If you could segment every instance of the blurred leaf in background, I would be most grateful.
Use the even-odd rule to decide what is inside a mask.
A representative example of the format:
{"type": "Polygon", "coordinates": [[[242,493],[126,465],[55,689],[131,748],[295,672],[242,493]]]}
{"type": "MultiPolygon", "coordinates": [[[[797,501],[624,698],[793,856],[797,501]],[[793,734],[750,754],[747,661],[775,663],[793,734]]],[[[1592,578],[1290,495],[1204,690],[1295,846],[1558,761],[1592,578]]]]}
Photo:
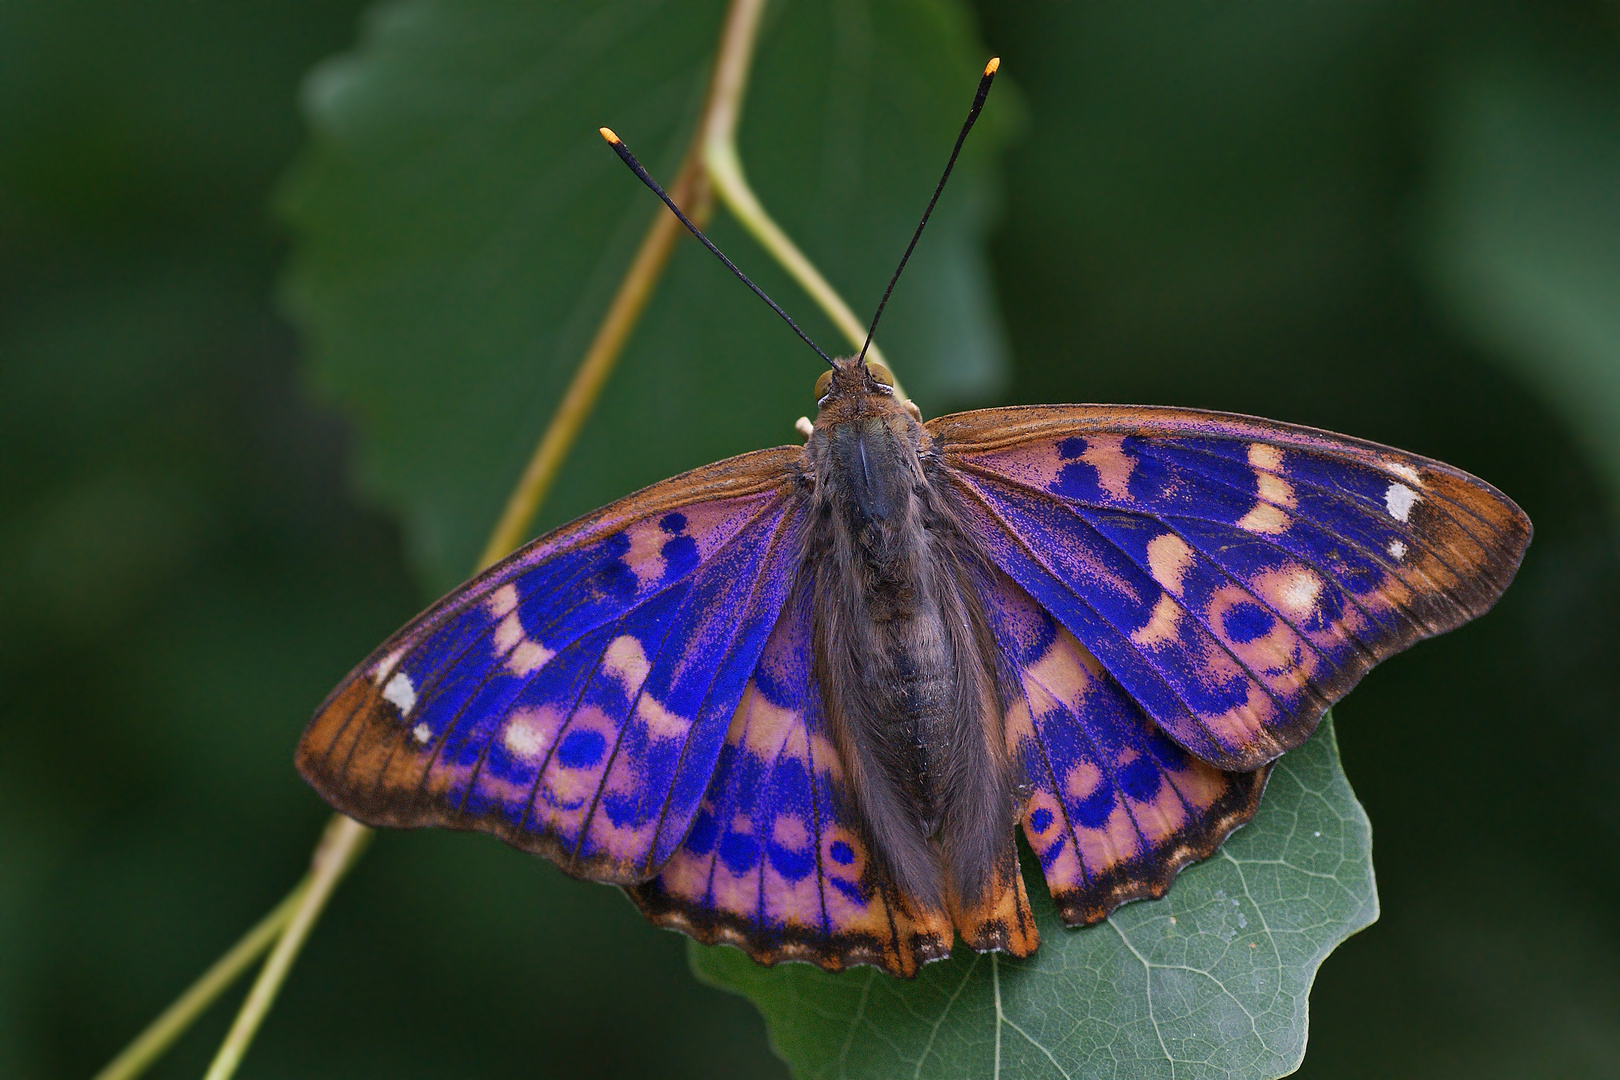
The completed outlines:
{"type": "MultiPolygon", "coordinates": [[[[321,386],[359,420],[363,486],[405,518],[414,561],[437,593],[465,577],[574,369],[658,204],[602,143],[596,127],[610,124],[666,182],[675,175],[701,110],[724,4],[657,4],[628,0],[589,7],[519,3],[442,4],[423,0],[377,9],[357,52],[321,67],[305,87],[314,138],[284,201],[300,241],[289,285],[321,386]]],[[[897,4],[790,4],[768,14],[739,138],[752,182],[771,212],[860,311],[873,308],[943,165],[983,60],[961,7],[941,0],[897,4]]],[[[812,385],[824,364],[700,246],[683,242],[543,517],[553,525],[685,468],[794,439],[792,419],[813,409],[812,385]]],[[[988,170],[998,139],[990,122],[973,142],[929,236],[929,256],[896,295],[883,342],[912,393],[931,405],[985,394],[1003,379],[1004,349],[989,292],[983,241],[995,199],[988,170]]],[[[849,348],[760,248],[722,211],[712,236],[831,352],[849,348]]]]}
{"type": "Polygon", "coordinates": [[[1430,276],[1460,328],[1523,378],[1572,422],[1576,434],[1615,490],[1620,491],[1620,305],[1620,69],[1614,64],[1613,32],[1573,49],[1520,19],[1489,30],[1444,69],[1432,116],[1434,159],[1421,252],[1428,257],[1430,276]]]}
{"type": "MultiPolygon", "coordinates": [[[[0,679],[0,726],[8,749],[0,763],[0,1075],[87,1076],[271,904],[307,862],[310,837],[324,816],[288,771],[288,751],[302,715],[378,631],[410,612],[415,598],[391,523],[357,505],[342,480],[345,432],[334,416],[310,408],[297,381],[294,339],[269,302],[283,252],[267,212],[267,197],[302,136],[291,92],[311,64],[350,40],[356,7],[337,4],[152,5],[20,3],[0,7],[0,679]]],[[[217,1015],[171,1066],[196,1076],[227,1018],[217,1015]]]]}
{"type": "MultiPolygon", "coordinates": [[[[720,3],[531,10],[528,34],[492,35],[497,6],[406,4],[370,8],[356,52],[357,8],[343,5],[11,4],[0,9],[0,715],[10,752],[0,763],[0,1073],[87,1076],[292,885],[325,814],[290,769],[290,749],[314,701],[424,599],[463,574],[653,208],[589,133],[608,122],[666,177],[693,122],[720,3]],[[283,247],[267,203],[300,142],[297,97],[304,73],[339,52],[305,84],[313,139],[284,197],[302,234],[288,296],[311,326],[309,370],[362,440],[298,390],[295,341],[271,301],[283,247]],[[595,106],[579,139],[528,140],[560,105],[595,106]],[[587,60],[622,33],[634,66],[587,60]],[[489,242],[432,257],[469,224],[489,242]]],[[[1483,474],[1523,503],[1539,530],[1520,581],[1490,618],[1387,664],[1336,711],[1343,760],[1376,830],[1384,921],[1340,950],[1317,979],[1304,1076],[1608,1076],[1620,1069],[1620,816],[1611,797],[1620,638],[1620,534],[1613,515],[1608,339],[1614,111],[1620,21],[1611,0],[1205,4],[983,3],[972,21],[944,3],[785,0],[771,5],[740,142],[755,188],[858,311],[879,293],[987,50],[1021,91],[1024,136],[1001,158],[991,129],[899,293],[885,342],[928,413],[997,401],[1124,400],[1239,409],[1392,442],[1483,474]]],[[[621,899],[479,837],[425,833],[382,838],[338,895],[247,1063],[253,1075],[782,1075],[747,1004],[690,981],[678,937],[650,930],[621,899]]],[[[701,253],[683,244],[546,513],[545,526],[683,466],[787,439],[807,406],[814,359],[701,253]]],[[[721,211],[717,238],[827,344],[834,334],[721,211]]],[[[218,1008],[157,1073],[195,1076],[228,1019],[218,1008]]]]}

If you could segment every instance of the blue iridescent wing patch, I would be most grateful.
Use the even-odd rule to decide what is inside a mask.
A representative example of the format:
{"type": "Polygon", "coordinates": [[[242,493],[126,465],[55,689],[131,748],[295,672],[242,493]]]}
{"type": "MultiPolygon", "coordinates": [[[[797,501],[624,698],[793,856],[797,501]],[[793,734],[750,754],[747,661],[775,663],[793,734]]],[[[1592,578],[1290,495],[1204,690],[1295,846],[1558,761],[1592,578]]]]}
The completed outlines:
{"type": "Polygon", "coordinates": [[[939,418],[926,425],[970,532],[1003,575],[980,588],[1014,693],[1005,716],[1006,741],[1021,757],[1030,789],[1022,823],[1063,919],[1073,925],[1096,922],[1126,900],[1162,895],[1179,868],[1207,856],[1257,809],[1272,759],[1309,737],[1323,713],[1377,661],[1485,612],[1511,581],[1531,536],[1530,522],[1516,505],[1489,485],[1439,462],[1327,433],[1243,417],[1177,409],[1073,406],[996,409],[939,418]]]}
{"type": "Polygon", "coordinates": [[[1306,739],[1327,707],[1343,696],[1372,665],[1420,639],[1452,628],[1488,609],[1511,580],[1530,538],[1530,522],[1510,500],[1484,482],[1435,461],[1322,432],[1238,416],[1177,409],[1076,406],[995,409],[940,418],[927,425],[980,545],[1000,568],[1063,626],[1156,725],[1190,753],[1225,770],[1254,770],[1306,739]]]}
{"type": "Polygon", "coordinates": [[[1228,834],[1255,814],[1270,768],[1228,773],[1190,754],[1164,733],[1074,636],[1010,579],[1003,575],[980,589],[1014,692],[1005,714],[1006,740],[1022,764],[1029,789],[1022,825],[1062,917],[1073,926],[1098,921],[1124,901],[1161,896],[1183,866],[1212,854],[1228,834]]]}
{"type": "Polygon", "coordinates": [[[792,586],[800,558],[803,509],[796,447],[746,454],[655,485],[542,538],[455,591],[401,630],[351,673],[316,713],[297,750],[299,770],[334,807],[370,825],[400,827],[430,825],[490,831],[520,848],[544,855],[575,875],[616,883],[644,881],[667,861],[688,833],[744,690],[792,586]]]}
{"type": "Polygon", "coordinates": [[[782,614],[734,715],[712,782],[685,842],[655,879],[627,890],[649,919],[709,943],[733,943],[764,963],[801,958],[835,970],[850,964],[873,964],[902,975],[914,974],[921,963],[949,955],[953,937],[951,922],[944,914],[917,910],[883,881],[846,792],[844,767],[827,730],[811,659],[811,603],[803,591],[782,614]]]}
{"type": "Polygon", "coordinates": [[[1029,955],[1040,941],[1015,863],[975,911],[951,913],[923,908],[896,890],[873,858],[847,785],[850,781],[828,730],[812,668],[810,596],[802,591],[780,618],[733,720],[715,776],[689,835],[657,878],[627,891],[649,919],[708,943],[733,943],[764,964],[803,959],[833,971],[854,964],[872,964],[904,978],[915,974],[921,964],[950,955],[955,930],[973,947],[1029,955]]]}

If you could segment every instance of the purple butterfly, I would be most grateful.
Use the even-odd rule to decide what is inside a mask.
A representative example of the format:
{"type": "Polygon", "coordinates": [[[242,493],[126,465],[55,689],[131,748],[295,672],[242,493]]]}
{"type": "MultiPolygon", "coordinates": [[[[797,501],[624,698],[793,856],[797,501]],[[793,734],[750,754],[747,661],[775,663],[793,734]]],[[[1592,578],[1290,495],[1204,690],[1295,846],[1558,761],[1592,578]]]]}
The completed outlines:
{"type": "MultiPolygon", "coordinates": [[[[988,409],[923,422],[865,350],[820,376],[817,418],[805,444],[748,453],[656,484],[541,538],[437,602],[359,665],[318,709],[297,750],[299,770],[334,807],[372,826],[483,829],[582,878],[621,885],[654,923],[742,948],[762,963],[805,959],[830,970],[870,963],[903,977],[948,954],[957,933],[972,947],[1028,955],[1039,945],[1013,838],[1020,822],[1066,923],[1093,923],[1127,900],[1162,895],[1181,866],[1207,856],[1256,810],[1273,759],[1307,739],[1322,715],[1377,661],[1485,612],[1509,584],[1531,536],[1528,518],[1484,481],[1432,460],[1306,428],[1200,410],[1079,405],[988,409]]],[[[988,92],[994,63],[981,83],[964,136],[988,92]]],[[[662,196],[620,142],[620,155],[662,196]]]]}

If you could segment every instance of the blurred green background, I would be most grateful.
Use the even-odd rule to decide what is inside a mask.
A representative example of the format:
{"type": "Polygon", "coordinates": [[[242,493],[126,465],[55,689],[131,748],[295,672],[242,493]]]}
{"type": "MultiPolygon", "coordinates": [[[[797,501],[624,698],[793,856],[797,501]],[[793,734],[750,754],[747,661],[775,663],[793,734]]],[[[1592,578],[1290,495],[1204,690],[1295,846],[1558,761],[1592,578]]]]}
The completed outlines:
{"type": "MultiPolygon", "coordinates": [[[[1620,1071],[1620,722],[1620,524],[1620,4],[1601,2],[986,3],[971,13],[981,52],[1001,54],[1008,83],[969,196],[989,234],[989,336],[945,378],[896,356],[927,412],[1004,401],[1137,401],[1232,409],[1344,431],[1438,457],[1486,477],[1524,505],[1538,530],[1520,579],[1491,617],[1385,664],[1336,711],[1346,770],[1372,817],[1384,918],[1329,959],[1316,983],[1306,1077],[1611,1076],[1620,1071]]],[[[277,293],[290,242],[271,205],[306,137],[298,93],[313,65],[356,44],[358,4],[33,3],[0,5],[0,732],[0,1075],[88,1076],[281,896],[301,872],[326,811],[290,769],[291,748],[311,708],[351,664],[426,600],[461,554],[369,459],[376,426],[324,360],[317,381],[277,293]]],[[[381,836],[333,903],[246,1064],[250,1076],[781,1075],[749,1005],[690,981],[680,938],[646,928],[624,900],[476,836],[381,836]]],[[[546,518],[550,523],[679,466],[784,438],[816,372],[790,338],[756,358],[714,357],[733,322],[718,318],[658,364],[657,342],[637,342],[546,518]],[[663,445],[631,424],[636,400],[682,392],[663,445]],[[768,371],[769,402],[731,423],[755,367],[768,371]]],[[[803,146],[883,115],[794,118],[793,102],[826,91],[827,70],[780,60],[750,103],[741,148],[763,198],[793,229],[792,176],[838,211],[841,173],[803,146]]],[[[782,50],[827,8],[831,26],[885,24],[887,3],[775,3],[760,48],[782,50]]],[[[812,252],[864,311],[891,262],[835,235],[812,252]]],[[[684,249],[655,301],[683,311],[725,283],[684,249]]],[[[542,425],[551,399],[538,390],[491,439],[509,470],[542,425]]],[[[198,1075],[230,1017],[218,1007],[154,1074],[198,1075]]],[[[938,167],[873,155],[864,167],[897,185],[938,167]]],[[[608,254],[627,252],[648,212],[600,231],[608,254]]],[[[546,355],[575,348],[593,318],[568,312],[546,355]]],[[[751,270],[765,258],[722,219],[716,233],[751,270]]],[[[700,48],[719,10],[711,3],[684,16],[700,48]]],[[[767,267],[760,275],[792,311],[810,306],[767,267]]],[[[679,131],[679,107],[647,127],[679,131]]]]}

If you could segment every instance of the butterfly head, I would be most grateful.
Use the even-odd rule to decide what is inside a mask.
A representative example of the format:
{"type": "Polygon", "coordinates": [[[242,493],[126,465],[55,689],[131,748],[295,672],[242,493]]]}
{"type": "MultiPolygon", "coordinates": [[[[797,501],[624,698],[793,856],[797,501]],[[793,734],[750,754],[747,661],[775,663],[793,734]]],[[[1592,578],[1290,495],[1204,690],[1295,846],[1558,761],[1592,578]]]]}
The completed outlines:
{"type": "Polygon", "coordinates": [[[886,366],[875,360],[862,363],[857,356],[834,358],[831,368],[820,375],[815,386],[818,408],[825,408],[835,400],[863,396],[877,395],[894,397],[894,377],[886,366]]]}
{"type": "Polygon", "coordinates": [[[831,369],[821,373],[815,386],[818,409],[818,423],[893,412],[903,413],[920,422],[920,412],[912,401],[897,394],[893,375],[882,362],[874,360],[861,361],[857,356],[834,358],[831,369]]]}

